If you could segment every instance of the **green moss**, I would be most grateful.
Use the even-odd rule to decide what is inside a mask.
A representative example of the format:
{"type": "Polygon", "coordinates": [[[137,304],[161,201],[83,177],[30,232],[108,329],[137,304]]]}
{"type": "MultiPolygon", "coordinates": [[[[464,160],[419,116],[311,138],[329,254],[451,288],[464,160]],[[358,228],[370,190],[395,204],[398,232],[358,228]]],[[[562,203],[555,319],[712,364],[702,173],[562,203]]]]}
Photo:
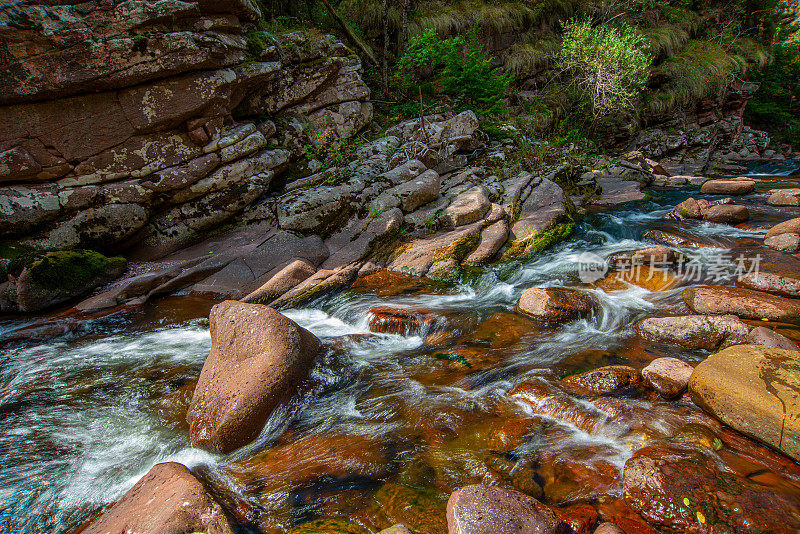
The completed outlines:
{"type": "Polygon", "coordinates": [[[531,236],[521,241],[515,241],[511,243],[506,253],[506,259],[522,260],[526,260],[534,257],[547,248],[567,238],[575,230],[575,223],[571,223],[558,224],[539,234],[531,236]]]}
{"type": "Polygon", "coordinates": [[[32,281],[45,289],[69,293],[81,290],[93,280],[118,273],[126,266],[126,260],[122,256],[108,257],[95,251],[85,250],[68,250],[48,253],[32,262],[29,267],[32,281]]]}
{"type": "Polygon", "coordinates": [[[455,259],[460,261],[478,246],[480,242],[480,237],[476,235],[472,236],[466,236],[455,241],[448,246],[437,249],[434,255],[434,264],[451,259],[455,259]]]}

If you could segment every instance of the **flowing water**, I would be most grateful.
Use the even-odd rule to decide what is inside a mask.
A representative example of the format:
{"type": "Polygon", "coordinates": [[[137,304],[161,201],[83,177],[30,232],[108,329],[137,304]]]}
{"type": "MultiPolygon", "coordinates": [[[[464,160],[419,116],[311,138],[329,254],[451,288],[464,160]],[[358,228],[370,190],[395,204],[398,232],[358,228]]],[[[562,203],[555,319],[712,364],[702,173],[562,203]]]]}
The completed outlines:
{"type": "MultiPolygon", "coordinates": [[[[399,276],[316,302],[304,309],[289,310],[285,314],[329,343],[330,349],[312,371],[310,385],[271,417],[258,441],[226,457],[191,448],[184,416],[193,385],[211,345],[206,316],[211,302],[194,297],[170,298],[139,312],[86,323],[81,329],[35,341],[9,341],[1,348],[0,377],[0,532],[59,532],[75,528],[126,491],[156,463],[172,460],[196,469],[219,485],[222,500],[239,510],[237,517],[265,530],[286,528],[319,517],[350,517],[377,528],[386,522],[413,522],[414,510],[395,510],[386,502],[416,487],[415,500],[442,516],[446,493],[466,483],[501,479],[555,504],[619,495],[622,466],[632,453],[653,439],[673,435],[698,415],[687,401],[665,401],[648,395],[590,400],[571,397],[557,383],[566,374],[610,364],[626,364],[640,368],[656,357],[667,355],[698,362],[703,352],[642,346],[631,327],[640,318],[683,311],[681,291],[686,285],[727,282],[727,277],[713,279],[709,266],[737,246],[762,239],[771,214],[756,215],[745,229],[709,224],[690,225],[661,219],[672,206],[698,191],[665,191],[632,207],[588,216],[572,238],[526,263],[503,264],[469,273],[456,285],[428,285],[399,276]],[[652,245],[641,234],[652,228],[678,230],[712,247],[686,248],[704,267],[700,277],[657,291],[629,284],[581,284],[577,259],[586,251],[602,256],[652,245]],[[595,294],[602,306],[592,317],[545,330],[511,313],[524,288],[557,285],[578,286],[595,294]],[[371,309],[377,306],[419,310],[435,319],[401,334],[370,332],[371,309]],[[522,382],[539,392],[532,403],[507,394],[522,382]]],[[[0,332],[7,336],[28,324],[18,319],[0,323],[0,332]]],[[[426,517],[419,530],[441,532],[441,519],[426,517]]],[[[789,174],[771,177],[779,183],[789,174]]],[[[763,203],[763,191],[752,203],[763,203]]]]}

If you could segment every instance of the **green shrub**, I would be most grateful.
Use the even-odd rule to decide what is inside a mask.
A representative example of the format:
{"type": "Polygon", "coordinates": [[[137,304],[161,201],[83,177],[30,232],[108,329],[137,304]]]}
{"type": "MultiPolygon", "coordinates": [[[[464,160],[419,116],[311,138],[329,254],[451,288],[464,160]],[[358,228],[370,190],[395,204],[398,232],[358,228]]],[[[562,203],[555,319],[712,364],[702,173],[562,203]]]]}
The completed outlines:
{"type": "Polygon", "coordinates": [[[636,98],[647,83],[651,59],[646,52],[647,42],[638,31],[624,24],[615,27],[604,24],[594,27],[589,19],[579,20],[572,19],[566,23],[560,55],[562,67],[572,75],[573,82],[584,94],[591,103],[594,117],[598,118],[619,111],[634,108],[636,98]]]}
{"type": "Polygon", "coordinates": [[[455,101],[455,108],[460,111],[471,107],[479,114],[496,114],[504,111],[504,94],[513,79],[513,75],[509,73],[502,73],[492,65],[491,58],[479,47],[474,31],[469,40],[461,36],[441,40],[434,29],[427,29],[419,35],[411,38],[407,49],[398,62],[397,80],[403,89],[408,91],[422,84],[437,93],[451,96],[455,101]]]}

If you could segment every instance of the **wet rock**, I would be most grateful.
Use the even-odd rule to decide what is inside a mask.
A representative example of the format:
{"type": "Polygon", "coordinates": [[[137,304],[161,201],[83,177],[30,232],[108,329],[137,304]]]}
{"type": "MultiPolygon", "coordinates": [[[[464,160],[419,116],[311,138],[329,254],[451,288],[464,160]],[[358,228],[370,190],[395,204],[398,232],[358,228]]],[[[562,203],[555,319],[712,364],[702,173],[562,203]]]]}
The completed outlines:
{"type": "Polygon", "coordinates": [[[524,291],[517,304],[517,310],[538,320],[548,323],[559,323],[586,317],[594,311],[597,305],[595,299],[588,293],[577,290],[565,288],[530,288],[524,291]]]}
{"type": "Polygon", "coordinates": [[[763,269],[745,274],[737,280],[736,285],[746,288],[780,295],[790,297],[800,297],[800,272],[789,269],[783,269],[769,265],[765,265],[763,269]]]}
{"type": "Polygon", "coordinates": [[[513,259],[525,259],[537,254],[549,246],[566,238],[574,230],[574,224],[564,222],[570,202],[561,187],[553,180],[560,171],[558,169],[546,177],[535,177],[526,172],[520,173],[506,191],[504,197],[504,205],[506,212],[513,216],[518,214],[518,220],[512,224],[509,236],[510,243],[503,256],[513,259]]]}
{"type": "Polygon", "coordinates": [[[408,528],[403,525],[398,524],[393,526],[386,529],[381,530],[378,534],[412,534],[408,528]]]}
{"type": "Polygon", "coordinates": [[[642,233],[642,238],[666,245],[677,247],[712,247],[716,245],[708,240],[701,239],[695,236],[676,231],[667,231],[652,229],[642,233]]]}
{"type": "Polygon", "coordinates": [[[193,445],[214,451],[229,452],[250,442],[257,437],[268,417],[283,399],[293,394],[296,387],[304,380],[315,358],[321,350],[321,344],[315,336],[271,308],[261,305],[226,301],[213,307],[209,316],[212,341],[212,348],[201,372],[187,417],[190,427],[190,435],[193,445]]]}
{"type": "Polygon", "coordinates": [[[800,234],[800,218],[795,218],[782,222],[775,225],[767,231],[766,238],[770,238],[784,234],[800,234]]]}
{"type": "Polygon", "coordinates": [[[675,534],[697,534],[713,532],[744,532],[756,525],[759,532],[793,533],[800,525],[798,500],[790,492],[762,485],[741,476],[715,468],[714,463],[700,452],[658,445],[640,450],[626,462],[623,478],[623,494],[626,502],[660,532],[675,534]]]}
{"type": "Polygon", "coordinates": [[[622,365],[612,365],[603,367],[575,375],[569,376],[561,380],[562,386],[572,394],[587,397],[603,395],[623,395],[635,392],[640,383],[639,371],[631,367],[622,365]]]}
{"type": "Polygon", "coordinates": [[[764,240],[764,244],[769,247],[773,248],[777,250],[789,253],[795,253],[800,251],[800,234],[794,233],[786,233],[778,235],[772,237],[768,237],[764,240]]]}
{"type": "Polygon", "coordinates": [[[143,534],[169,532],[199,532],[219,534],[233,534],[237,529],[229,521],[222,507],[205,489],[202,483],[181,464],[170,462],[156,465],[111,507],[106,510],[81,531],[86,534],[105,534],[111,532],[135,532],[143,534]]]}
{"type": "Polygon", "coordinates": [[[593,506],[586,504],[579,504],[560,508],[554,508],[555,511],[565,524],[565,532],[568,534],[590,534],[595,531],[595,527],[598,521],[598,514],[596,510],[593,506]]]}
{"type": "Polygon", "coordinates": [[[603,428],[604,414],[599,410],[585,406],[575,399],[564,394],[541,382],[523,382],[515,386],[508,394],[511,399],[524,404],[536,415],[546,416],[577,428],[587,433],[592,434],[603,428]]]}
{"type": "Polygon", "coordinates": [[[689,391],[694,402],[710,413],[735,429],[782,451],[795,459],[800,459],[800,406],[797,401],[800,396],[800,352],[753,345],[741,345],[731,347],[711,356],[696,367],[689,384],[689,391]]]}
{"type": "Polygon", "coordinates": [[[291,442],[271,447],[250,458],[233,464],[231,469],[235,477],[247,487],[281,489],[302,485],[308,485],[324,480],[351,480],[357,478],[380,479],[391,474],[393,467],[390,461],[389,446],[386,440],[380,437],[367,437],[359,435],[330,432],[323,432],[304,436],[291,442]]]}
{"type": "Polygon", "coordinates": [[[775,321],[795,323],[800,321],[800,300],[784,298],[758,291],[748,289],[731,287],[706,286],[695,288],[688,288],[683,291],[683,298],[686,303],[695,313],[716,315],[733,314],[746,319],[766,319],[775,321]]]}
{"type": "Polygon", "coordinates": [[[87,293],[93,289],[120,276],[125,271],[126,261],[123,257],[107,257],[97,252],[86,250],[73,250],[69,251],[52,252],[37,258],[24,268],[18,276],[12,278],[12,283],[9,287],[10,297],[20,312],[36,312],[62,304],[87,293]]]}
{"type": "Polygon", "coordinates": [[[701,187],[701,193],[708,194],[727,195],[736,196],[751,193],[755,188],[755,181],[743,179],[731,180],[707,180],[701,187]]]}
{"type": "Polygon", "coordinates": [[[428,331],[436,324],[436,316],[431,311],[422,309],[388,307],[388,306],[373,307],[369,312],[372,316],[369,323],[369,328],[371,332],[400,334],[401,335],[420,334],[428,331]]]}
{"type": "Polygon", "coordinates": [[[649,318],[643,320],[636,324],[636,329],[641,337],[651,342],[676,344],[689,349],[699,349],[714,350],[720,347],[745,342],[749,329],[736,315],[715,316],[703,315],[649,318]]]}
{"type": "Polygon", "coordinates": [[[448,534],[500,534],[526,532],[541,534],[559,534],[564,532],[564,524],[550,509],[535,499],[513,490],[491,486],[479,485],[469,485],[453,493],[448,501],[447,510],[448,534]]]}
{"type": "Polygon", "coordinates": [[[464,261],[469,264],[482,264],[490,261],[495,257],[507,240],[509,235],[509,226],[506,220],[501,220],[482,230],[480,236],[480,243],[477,248],[468,255],[464,261]]]}
{"type": "Polygon", "coordinates": [[[413,293],[427,288],[428,284],[422,278],[384,269],[380,269],[375,272],[362,277],[360,276],[352,286],[351,289],[356,292],[374,294],[383,297],[388,297],[395,296],[407,293],[413,293]]]}
{"type": "Polygon", "coordinates": [[[664,398],[670,399],[678,397],[687,389],[690,377],[693,371],[693,367],[687,363],[676,358],[666,357],[662,357],[654,360],[642,370],[642,376],[647,384],[660,394],[664,398]]]}
{"type": "Polygon", "coordinates": [[[243,298],[241,302],[250,303],[268,304],[316,273],[316,269],[313,264],[304,259],[299,259],[294,261],[282,269],[272,277],[262,286],[243,298]]]}
{"type": "Polygon", "coordinates": [[[456,227],[476,222],[484,218],[488,213],[491,208],[491,203],[488,197],[486,189],[482,186],[472,188],[468,191],[457,196],[444,211],[440,220],[445,227],[456,227]]]}
{"type": "Polygon", "coordinates": [[[321,269],[271,303],[276,308],[300,307],[322,296],[344,290],[356,279],[360,267],[358,263],[341,266],[333,269],[321,269]]]}
{"type": "Polygon", "coordinates": [[[798,351],[800,347],[790,339],[766,327],[755,327],[749,334],[747,339],[749,344],[758,345],[780,349],[798,351]]]}
{"type": "Polygon", "coordinates": [[[669,264],[665,265],[654,259],[652,264],[640,264],[626,265],[623,259],[617,263],[618,271],[608,273],[603,279],[594,282],[594,286],[609,292],[629,289],[631,285],[639,287],[654,292],[666,291],[677,285],[681,279],[670,268],[669,264]]]}
{"type": "Polygon", "coordinates": [[[387,528],[398,523],[404,525],[413,532],[423,532],[433,534],[444,534],[448,532],[445,512],[447,503],[446,496],[430,489],[424,489],[402,484],[386,483],[373,495],[373,505],[366,512],[368,521],[373,524],[379,529],[387,528]]]}
{"type": "Polygon", "coordinates": [[[706,212],[703,217],[706,221],[717,223],[736,224],[749,220],[749,212],[745,206],[736,205],[732,205],[715,205],[710,207],[706,212]]]}
{"type": "Polygon", "coordinates": [[[682,257],[680,253],[673,249],[665,246],[655,246],[633,251],[625,251],[614,254],[608,258],[609,265],[615,268],[629,269],[634,265],[652,265],[660,267],[667,267],[673,265],[679,261],[682,257]]]}
{"type": "Polygon", "coordinates": [[[710,206],[708,200],[703,199],[697,200],[690,197],[690,198],[680,203],[671,210],[668,215],[670,218],[681,219],[701,219],[706,211],[707,212],[710,206]]]}
{"type": "MultiPolygon", "coordinates": [[[[413,275],[421,276],[426,274],[435,267],[437,263],[445,262],[452,266],[452,261],[461,262],[478,246],[481,229],[481,223],[474,223],[449,232],[443,232],[429,238],[417,240],[399,249],[397,255],[388,266],[390,270],[403,272],[413,275]]],[[[455,274],[450,270],[449,275],[455,274]]]]}
{"type": "Polygon", "coordinates": [[[628,534],[616,525],[612,523],[608,522],[604,522],[598,526],[596,530],[594,530],[594,534],[628,534]]]}
{"type": "Polygon", "coordinates": [[[319,519],[307,522],[290,529],[287,534],[371,534],[371,531],[360,525],[345,519],[319,519]]]}
{"type": "Polygon", "coordinates": [[[471,334],[462,339],[469,344],[484,345],[494,348],[502,348],[509,347],[519,342],[524,336],[538,331],[538,325],[526,317],[516,314],[504,312],[496,312],[477,326],[471,334]]]}
{"type": "Polygon", "coordinates": [[[766,200],[767,204],[775,206],[800,206],[800,189],[796,188],[790,189],[776,189],[770,190],[771,196],[766,200]]]}

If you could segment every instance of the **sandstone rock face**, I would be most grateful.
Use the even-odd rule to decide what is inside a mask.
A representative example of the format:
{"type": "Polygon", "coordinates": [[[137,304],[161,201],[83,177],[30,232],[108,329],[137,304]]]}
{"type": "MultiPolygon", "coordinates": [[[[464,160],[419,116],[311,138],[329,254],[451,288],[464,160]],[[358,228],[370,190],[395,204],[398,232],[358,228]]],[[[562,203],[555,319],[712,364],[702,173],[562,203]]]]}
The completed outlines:
{"type": "Polygon", "coordinates": [[[733,314],[746,319],[765,319],[777,321],[794,323],[800,321],[800,300],[781,297],[758,291],[734,287],[729,287],[707,286],[709,287],[688,288],[683,291],[683,298],[686,303],[695,313],[716,315],[733,314]]]}
{"type": "Polygon", "coordinates": [[[689,391],[695,403],[730,426],[783,452],[797,460],[800,456],[800,385],[798,378],[800,369],[800,352],[753,345],[731,347],[711,356],[696,367],[689,383],[689,391]]]}
{"type": "Polygon", "coordinates": [[[204,488],[202,483],[181,464],[170,462],[156,465],[141,479],[117,502],[92,521],[82,532],[89,534],[98,534],[130,532],[142,533],[187,532],[202,532],[208,534],[232,534],[238,530],[230,523],[220,505],[204,488]]]}
{"type": "Polygon", "coordinates": [[[636,329],[640,336],[649,341],[660,343],[674,343],[689,349],[699,349],[714,350],[724,345],[744,343],[749,332],[749,328],[735,315],[714,316],[710,315],[696,315],[690,316],[648,318],[637,323],[636,329]]]}
{"type": "Polygon", "coordinates": [[[675,358],[665,357],[654,359],[647,367],[642,370],[642,376],[648,385],[658,392],[662,396],[668,399],[674,398],[680,396],[687,388],[693,369],[691,365],[675,358]]]}
{"type": "Polygon", "coordinates": [[[596,308],[596,302],[590,294],[577,290],[565,288],[531,288],[524,291],[517,305],[517,309],[526,315],[548,323],[559,323],[588,316],[596,308]]]}
{"type": "Polygon", "coordinates": [[[755,182],[751,180],[739,179],[741,180],[707,180],[701,187],[701,192],[707,194],[731,195],[736,196],[751,193],[755,187],[755,182]]]}
{"type": "Polygon", "coordinates": [[[209,316],[212,341],[212,349],[203,367],[187,416],[193,445],[215,451],[229,452],[250,442],[257,436],[270,414],[283,399],[291,395],[306,376],[321,347],[319,340],[310,333],[271,308],[261,305],[226,301],[213,307],[209,316]]]}
{"type": "Polygon", "coordinates": [[[534,534],[560,534],[564,532],[564,524],[550,509],[535,499],[514,490],[484,485],[470,485],[456,491],[449,497],[447,509],[448,534],[507,534],[524,532],[534,534]]]}
{"type": "Polygon", "coordinates": [[[310,36],[297,32],[277,36],[261,50],[250,49],[241,23],[260,19],[259,6],[250,0],[184,2],[171,0],[154,3],[135,0],[117,4],[92,1],[78,5],[16,5],[0,14],[8,59],[0,69],[0,215],[0,237],[16,239],[39,250],[128,247],[140,242],[162,255],[189,244],[206,230],[228,221],[268,193],[274,177],[287,166],[298,129],[328,128],[334,137],[354,134],[372,118],[369,90],[360,78],[360,60],[332,36],[310,36]]]}
{"type": "Polygon", "coordinates": [[[567,391],[573,394],[581,396],[614,395],[621,395],[635,391],[641,380],[638,371],[632,367],[621,365],[611,365],[564,378],[561,382],[567,391]]]}

